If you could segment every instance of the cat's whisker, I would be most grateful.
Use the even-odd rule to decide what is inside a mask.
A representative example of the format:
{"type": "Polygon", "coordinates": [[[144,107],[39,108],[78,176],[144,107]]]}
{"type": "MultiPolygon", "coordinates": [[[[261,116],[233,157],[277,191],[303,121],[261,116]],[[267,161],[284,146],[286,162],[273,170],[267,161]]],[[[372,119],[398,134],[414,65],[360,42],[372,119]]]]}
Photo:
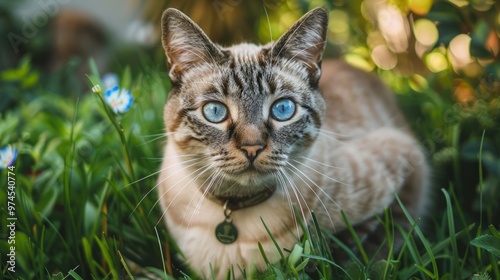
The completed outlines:
{"type": "Polygon", "coordinates": [[[348,135],[332,131],[321,128],[318,130],[320,131],[327,134],[331,134],[342,137],[348,138],[352,137],[352,135],[348,135]]]}
{"type": "MultiPolygon", "coordinates": [[[[141,199],[134,208],[131,213],[129,217],[136,211],[140,204],[144,201],[146,197],[156,189],[163,181],[176,174],[188,168],[197,164],[199,162],[195,162],[182,168],[182,169],[178,170],[175,172],[164,178],[148,191],[141,199]]],[[[149,175],[135,182],[138,182],[147,178],[155,175],[173,167],[194,161],[196,161],[199,159],[192,159],[186,161],[168,166],[165,168],[160,169],[160,170],[149,175]]],[[[153,208],[155,207],[158,202],[158,201],[154,204],[153,208]]]]}
{"type": "Polygon", "coordinates": [[[192,160],[188,160],[182,163],[175,164],[164,168],[152,173],[137,180],[121,187],[117,190],[120,191],[130,186],[140,182],[146,179],[156,175],[160,173],[164,170],[166,170],[172,167],[185,163],[197,160],[199,159],[190,159],[192,160]]]}
{"type": "Polygon", "coordinates": [[[325,174],[306,164],[299,161],[295,161],[299,164],[300,164],[310,170],[332,181],[346,186],[352,186],[354,185],[350,184],[340,181],[329,176],[325,174]]]}
{"type": "MultiPolygon", "coordinates": [[[[305,160],[310,161],[316,164],[330,168],[344,170],[349,169],[346,167],[342,167],[334,166],[327,164],[323,163],[319,161],[314,160],[314,159],[302,156],[298,156],[301,158],[305,160]]],[[[296,160],[292,160],[299,163],[302,163],[296,160]]]]}
{"type": "MultiPolygon", "coordinates": [[[[302,218],[304,222],[307,222],[306,215],[301,200],[304,202],[307,211],[308,211],[309,214],[311,210],[308,204],[306,199],[302,194],[297,186],[289,174],[282,168],[280,168],[282,173],[287,181],[288,181],[290,188],[293,192],[295,196],[302,218]]],[[[292,212],[292,216],[296,214],[292,212]]]]}
{"type": "Polygon", "coordinates": [[[163,132],[161,133],[156,134],[142,135],[139,137],[144,138],[149,138],[153,137],[166,136],[176,133],[174,132],[163,132]]]}
{"type": "Polygon", "coordinates": [[[162,133],[148,135],[144,135],[140,137],[143,138],[154,138],[147,141],[143,142],[137,146],[140,146],[145,145],[163,138],[166,138],[171,135],[175,134],[175,132],[166,132],[162,133]]]}
{"type": "Polygon", "coordinates": [[[344,144],[346,143],[336,138],[321,131],[319,131],[318,134],[323,136],[329,139],[334,140],[334,141],[340,143],[340,144],[344,144]]]}
{"type": "MultiPolygon", "coordinates": [[[[185,166],[184,165],[181,169],[174,171],[176,172],[171,173],[167,176],[161,179],[155,187],[156,187],[162,183],[169,178],[189,168],[198,164],[200,162],[196,162],[185,166]]],[[[176,183],[170,186],[163,194],[163,195],[167,193],[174,187],[185,179],[189,177],[197,172],[202,169],[213,164],[209,163],[208,163],[191,172],[185,176],[176,183]]],[[[160,199],[158,199],[154,205],[154,206],[158,203],[160,199]]]]}
{"type": "MultiPolygon", "coordinates": [[[[172,158],[178,158],[193,157],[197,157],[181,163],[178,163],[171,166],[176,166],[180,164],[189,162],[195,160],[200,160],[200,161],[205,159],[209,157],[207,156],[201,155],[201,156],[198,154],[185,154],[181,155],[169,156],[172,158]]],[[[163,160],[166,158],[162,157],[158,158],[148,157],[149,158],[144,158],[142,159],[155,160],[163,160]]],[[[165,167],[168,168],[170,168],[170,166],[165,167]]]]}
{"type": "Polygon", "coordinates": [[[323,201],[316,191],[312,188],[310,184],[304,180],[304,178],[308,180],[310,182],[321,191],[322,194],[324,195],[340,209],[341,209],[341,206],[325,191],[319,186],[308,176],[299,169],[292,164],[290,163],[286,163],[293,168],[288,167],[288,171],[289,170],[294,174],[310,189],[321,204],[327,215],[334,229],[335,229],[335,225],[332,218],[330,214],[330,210],[328,209],[323,201]],[[297,171],[292,170],[294,169],[297,171]]]}
{"type": "MultiPolygon", "coordinates": [[[[219,170],[210,175],[205,181],[202,185],[202,187],[209,178],[211,180],[210,181],[206,188],[204,190],[202,195],[201,196],[194,209],[188,223],[187,227],[188,231],[194,218],[201,207],[202,204],[204,200],[208,197],[207,195],[214,184],[215,185],[220,179],[221,181],[223,176],[219,176],[222,172],[223,171],[219,170]]],[[[193,194],[193,197],[189,203],[188,207],[188,209],[191,204],[195,196],[193,194]]],[[[184,217],[185,219],[185,214],[184,217]]]]}
{"type": "Polygon", "coordinates": [[[212,167],[213,163],[209,163],[193,171],[185,176],[180,180],[176,183],[171,186],[164,192],[162,194],[157,200],[148,214],[149,215],[153,209],[172,188],[176,186],[181,182],[190,177],[197,172],[198,172],[202,169],[205,169],[205,171],[190,179],[182,188],[172,199],[172,200],[165,208],[157,223],[155,224],[158,225],[163,219],[163,218],[168,210],[172,204],[177,198],[184,190],[187,187],[200,176],[210,168],[212,167]]]}
{"type": "MultiPolygon", "coordinates": [[[[268,22],[269,31],[270,35],[270,40],[273,41],[272,30],[270,20],[267,9],[264,3],[263,2],[263,6],[266,16],[266,18],[268,22]]],[[[270,58],[271,67],[273,67],[273,54],[271,51],[271,60],[270,58]]]]}
{"type": "Polygon", "coordinates": [[[282,187],[284,193],[286,197],[289,207],[291,215],[293,222],[293,224],[297,230],[298,235],[300,235],[299,225],[295,213],[293,205],[294,205],[287,187],[286,182],[284,176],[287,176],[281,171],[283,170],[279,169],[277,174],[277,178],[280,185],[278,186],[282,187]]]}
{"type": "MultiPolygon", "coordinates": [[[[188,225],[190,225],[194,215],[201,205],[204,199],[210,191],[211,188],[213,183],[214,183],[214,179],[217,179],[219,174],[223,171],[217,170],[208,176],[205,180],[200,186],[200,189],[203,189],[203,193],[200,200],[197,203],[193,212],[193,214],[190,219],[188,225]],[[209,182],[207,186],[205,187],[204,187],[207,182],[209,182]]],[[[195,195],[194,194],[188,205],[188,209],[189,208],[193,201],[195,197],[195,195]]],[[[183,218],[187,218],[186,217],[187,212],[185,212],[183,218]]],[[[203,170],[200,175],[204,173],[207,170],[203,170]]],[[[207,167],[211,169],[212,166],[207,167]]]]}
{"type": "Polygon", "coordinates": [[[144,142],[141,142],[143,143],[137,145],[137,146],[141,146],[146,145],[150,143],[152,143],[159,140],[163,138],[164,138],[168,137],[166,135],[162,135],[144,142]]]}

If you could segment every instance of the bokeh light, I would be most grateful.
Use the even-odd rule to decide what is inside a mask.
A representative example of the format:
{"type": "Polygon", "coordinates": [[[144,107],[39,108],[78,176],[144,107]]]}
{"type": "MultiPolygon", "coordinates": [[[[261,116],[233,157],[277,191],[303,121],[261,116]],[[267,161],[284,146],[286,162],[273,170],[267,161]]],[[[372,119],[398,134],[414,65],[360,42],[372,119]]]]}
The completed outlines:
{"type": "Polygon", "coordinates": [[[465,34],[459,34],[450,41],[449,48],[449,53],[448,51],[450,61],[452,64],[453,68],[457,71],[461,69],[473,61],[471,57],[470,52],[471,37],[465,34]]]}
{"type": "Polygon", "coordinates": [[[409,83],[410,88],[411,88],[415,91],[419,92],[423,92],[429,87],[428,82],[424,77],[418,74],[414,74],[410,76],[409,83]]]}
{"type": "Polygon", "coordinates": [[[350,49],[349,52],[345,55],[344,60],[350,64],[357,67],[369,72],[373,70],[375,67],[370,58],[370,53],[367,47],[360,46],[350,49]]]}
{"type": "Polygon", "coordinates": [[[472,89],[468,83],[460,79],[459,79],[454,82],[459,85],[455,87],[454,93],[453,93],[456,100],[462,104],[470,102],[474,100],[475,98],[474,90],[472,89]]]}
{"type": "Polygon", "coordinates": [[[483,12],[488,11],[492,6],[495,2],[496,1],[490,0],[470,0],[472,7],[478,11],[483,12]]]}
{"type": "Polygon", "coordinates": [[[448,63],[446,57],[441,51],[437,50],[436,50],[429,53],[425,56],[425,63],[428,68],[430,71],[435,73],[443,71],[447,69],[448,67],[448,63]]]}
{"type": "Polygon", "coordinates": [[[397,64],[398,61],[396,55],[385,45],[379,45],[372,49],[371,55],[373,60],[378,67],[385,70],[389,70],[394,68],[397,64]]]}
{"type": "Polygon", "coordinates": [[[399,9],[392,5],[384,5],[377,13],[377,20],[380,29],[387,41],[389,46],[393,51],[398,53],[406,51],[408,47],[409,27],[407,20],[401,13],[399,9]]]}
{"type": "Polygon", "coordinates": [[[417,19],[419,20],[415,21],[414,28],[414,33],[416,40],[420,43],[425,46],[432,46],[437,42],[439,34],[438,35],[438,30],[435,24],[431,21],[427,19],[417,19]]]}
{"type": "Polygon", "coordinates": [[[499,12],[496,18],[496,26],[497,36],[500,36],[500,14],[499,12]]]}
{"type": "Polygon", "coordinates": [[[498,55],[499,51],[499,37],[497,33],[493,30],[491,30],[488,35],[488,37],[485,43],[485,46],[487,50],[491,51],[494,56],[498,55]]]}
{"type": "Polygon", "coordinates": [[[465,0],[448,0],[452,3],[458,7],[464,7],[468,5],[469,5],[469,1],[465,0]]]}
{"type": "Polygon", "coordinates": [[[408,2],[408,6],[410,10],[414,13],[418,15],[426,15],[429,11],[432,6],[433,2],[433,0],[409,0],[408,2]]]}
{"type": "Polygon", "coordinates": [[[329,40],[334,44],[345,44],[348,40],[350,36],[349,18],[346,12],[339,10],[332,10],[329,15],[330,19],[329,28],[329,40]]]}

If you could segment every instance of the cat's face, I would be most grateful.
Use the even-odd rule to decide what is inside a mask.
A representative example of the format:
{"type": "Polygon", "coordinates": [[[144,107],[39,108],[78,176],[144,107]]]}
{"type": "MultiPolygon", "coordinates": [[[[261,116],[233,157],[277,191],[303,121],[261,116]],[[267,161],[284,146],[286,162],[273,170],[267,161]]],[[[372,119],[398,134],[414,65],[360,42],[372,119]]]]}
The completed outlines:
{"type": "Polygon", "coordinates": [[[162,20],[163,28],[163,44],[167,57],[173,88],[169,96],[164,115],[169,137],[169,145],[175,145],[178,153],[195,157],[200,160],[191,169],[199,170],[201,185],[207,187],[209,179],[219,181],[208,191],[217,196],[248,196],[274,184],[281,178],[279,173],[295,160],[301,160],[300,156],[311,146],[318,133],[325,105],[318,88],[321,56],[325,43],[327,24],[327,12],[322,9],[313,10],[301,19],[275,43],[262,46],[243,44],[227,48],[222,48],[212,43],[202,31],[190,19],[176,10],[170,9],[165,12],[162,20]]]}

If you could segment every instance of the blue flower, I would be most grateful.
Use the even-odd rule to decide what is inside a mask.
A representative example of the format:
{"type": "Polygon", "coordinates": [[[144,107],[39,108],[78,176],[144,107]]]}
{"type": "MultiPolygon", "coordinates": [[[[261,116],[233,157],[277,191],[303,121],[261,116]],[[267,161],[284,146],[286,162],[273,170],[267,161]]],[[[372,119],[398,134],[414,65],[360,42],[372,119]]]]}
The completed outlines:
{"type": "Polygon", "coordinates": [[[117,85],[111,89],[107,90],[105,94],[105,98],[106,102],[110,105],[112,109],[115,114],[119,113],[123,113],[129,110],[133,102],[133,97],[129,90],[124,89],[120,89],[117,85]]]}
{"type": "Polygon", "coordinates": [[[103,75],[101,80],[106,91],[115,87],[115,86],[119,86],[119,80],[118,76],[114,73],[108,73],[104,75],[103,75]]]}
{"type": "Polygon", "coordinates": [[[113,73],[107,73],[102,77],[102,81],[106,91],[104,96],[106,102],[112,109],[115,114],[119,113],[123,113],[129,110],[133,102],[133,97],[130,91],[126,89],[120,89],[119,84],[119,80],[117,75],[113,73]]]}
{"type": "Polygon", "coordinates": [[[8,146],[2,147],[0,150],[0,169],[4,169],[8,167],[13,165],[17,157],[18,152],[17,149],[13,148],[9,145],[8,146]]]}

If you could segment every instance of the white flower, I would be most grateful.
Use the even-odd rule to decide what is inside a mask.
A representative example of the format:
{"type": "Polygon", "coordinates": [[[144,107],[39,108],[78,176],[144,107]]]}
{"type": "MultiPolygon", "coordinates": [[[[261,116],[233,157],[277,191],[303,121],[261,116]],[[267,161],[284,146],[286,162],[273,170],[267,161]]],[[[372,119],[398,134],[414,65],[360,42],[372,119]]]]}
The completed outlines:
{"type": "Polygon", "coordinates": [[[112,109],[115,114],[119,113],[123,113],[129,110],[133,102],[133,97],[129,90],[124,89],[120,89],[117,85],[112,88],[107,90],[105,94],[105,98],[106,102],[110,105],[112,109]]]}
{"type": "Polygon", "coordinates": [[[17,149],[13,148],[9,145],[8,146],[2,147],[0,150],[0,169],[4,169],[8,167],[13,165],[16,159],[18,154],[17,149]]]}
{"type": "Polygon", "coordinates": [[[93,86],[91,90],[92,90],[92,92],[99,94],[101,91],[101,87],[98,85],[94,85],[96,86],[93,86]]]}

